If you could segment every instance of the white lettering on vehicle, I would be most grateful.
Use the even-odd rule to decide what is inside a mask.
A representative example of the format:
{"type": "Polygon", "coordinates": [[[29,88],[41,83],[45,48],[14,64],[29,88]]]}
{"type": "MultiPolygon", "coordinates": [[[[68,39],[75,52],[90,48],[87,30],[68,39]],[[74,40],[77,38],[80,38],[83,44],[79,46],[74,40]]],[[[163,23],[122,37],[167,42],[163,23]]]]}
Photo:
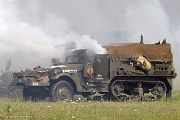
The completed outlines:
{"type": "Polygon", "coordinates": [[[32,85],[34,86],[38,86],[38,82],[33,82],[32,85]]]}
{"type": "Polygon", "coordinates": [[[63,73],[77,73],[77,70],[63,70],[63,73]]]}
{"type": "Polygon", "coordinates": [[[99,80],[103,80],[104,79],[103,76],[98,74],[96,79],[99,80]]]}

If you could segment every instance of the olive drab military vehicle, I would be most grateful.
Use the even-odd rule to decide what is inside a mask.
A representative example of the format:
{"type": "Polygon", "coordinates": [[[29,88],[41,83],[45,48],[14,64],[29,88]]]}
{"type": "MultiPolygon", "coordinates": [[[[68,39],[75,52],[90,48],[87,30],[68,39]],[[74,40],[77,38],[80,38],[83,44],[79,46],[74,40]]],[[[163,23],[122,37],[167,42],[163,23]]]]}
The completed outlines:
{"type": "Polygon", "coordinates": [[[24,97],[22,96],[23,94],[23,89],[21,87],[17,86],[11,86],[11,84],[10,84],[13,77],[13,72],[7,72],[3,73],[0,77],[0,96],[6,96],[14,98],[19,98],[17,99],[24,97]]]}
{"type": "Polygon", "coordinates": [[[166,95],[166,98],[170,98],[172,93],[172,82],[176,75],[175,70],[173,66],[173,56],[171,52],[171,45],[164,40],[164,42],[160,44],[144,44],[142,39],[140,43],[121,43],[111,44],[103,46],[107,51],[107,54],[96,54],[89,50],[83,49],[73,51],[70,55],[66,56],[65,63],[61,64],[56,64],[49,68],[42,68],[38,66],[32,70],[28,69],[24,71],[14,73],[13,76],[14,77],[11,83],[12,86],[22,86],[24,90],[24,96],[33,95],[39,93],[48,94],[53,101],[69,100],[72,99],[75,94],[80,94],[86,97],[95,91],[96,92],[104,94],[104,97],[108,99],[116,99],[120,101],[131,100],[158,100],[166,95]]]}
{"type": "Polygon", "coordinates": [[[0,76],[0,96],[4,96],[2,97],[6,96],[14,98],[18,98],[19,99],[23,97],[23,91],[22,87],[16,86],[11,86],[11,82],[13,77],[13,72],[8,70],[10,69],[10,63],[11,61],[9,60],[6,65],[6,72],[1,71],[2,73],[0,76]]]}

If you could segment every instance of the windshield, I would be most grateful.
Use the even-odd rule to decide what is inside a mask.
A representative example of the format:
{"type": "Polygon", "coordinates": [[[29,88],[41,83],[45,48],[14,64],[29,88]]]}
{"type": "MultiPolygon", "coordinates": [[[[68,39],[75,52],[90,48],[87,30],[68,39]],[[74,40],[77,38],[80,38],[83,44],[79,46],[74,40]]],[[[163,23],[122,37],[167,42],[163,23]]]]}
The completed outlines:
{"type": "Polygon", "coordinates": [[[66,57],[66,63],[71,64],[85,64],[90,63],[94,60],[95,54],[92,53],[86,50],[77,50],[75,51],[70,55],[66,57]]]}

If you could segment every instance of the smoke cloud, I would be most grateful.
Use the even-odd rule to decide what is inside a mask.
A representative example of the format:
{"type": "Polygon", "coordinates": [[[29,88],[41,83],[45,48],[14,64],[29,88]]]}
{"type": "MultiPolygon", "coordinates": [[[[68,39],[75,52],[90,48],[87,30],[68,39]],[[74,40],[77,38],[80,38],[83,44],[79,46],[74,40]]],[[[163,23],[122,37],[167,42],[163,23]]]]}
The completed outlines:
{"type": "Polygon", "coordinates": [[[40,64],[44,66],[50,66],[51,58],[55,57],[56,58],[64,56],[64,47],[58,48],[54,47],[58,45],[65,44],[70,41],[76,41],[78,49],[91,49],[98,53],[104,53],[105,51],[101,46],[95,39],[92,39],[90,35],[81,35],[71,29],[67,20],[57,15],[44,10],[40,11],[42,1],[40,2],[33,1],[25,2],[24,1],[8,0],[10,1],[0,2],[0,42],[1,70],[5,65],[5,61],[11,58],[12,64],[11,70],[17,70],[35,67],[36,65],[40,64]],[[42,16],[42,18],[39,17],[40,13],[42,16]]]}
{"type": "MultiPolygon", "coordinates": [[[[54,47],[70,41],[75,41],[78,48],[90,48],[100,53],[104,52],[100,44],[106,44],[114,42],[140,42],[140,34],[143,34],[145,43],[154,43],[162,40],[166,38],[168,43],[172,43],[172,51],[174,55],[174,63],[177,73],[179,73],[180,69],[177,62],[180,60],[178,51],[180,46],[180,41],[177,40],[180,38],[180,24],[173,24],[171,21],[162,4],[162,0],[133,0],[129,1],[125,0],[115,0],[111,1],[107,0],[92,0],[88,1],[82,0],[55,0],[51,1],[47,0],[31,0],[27,1],[21,0],[8,0],[4,1],[0,1],[0,56],[1,70],[3,67],[3,62],[10,58],[12,59],[12,70],[18,70],[33,67],[36,65],[40,64],[44,66],[50,65],[50,61],[51,57],[58,57],[63,55],[64,51],[63,47],[56,48],[54,47]]],[[[176,82],[176,85],[180,85],[180,83],[176,82]]],[[[177,77],[175,81],[179,81],[177,77]]]]}

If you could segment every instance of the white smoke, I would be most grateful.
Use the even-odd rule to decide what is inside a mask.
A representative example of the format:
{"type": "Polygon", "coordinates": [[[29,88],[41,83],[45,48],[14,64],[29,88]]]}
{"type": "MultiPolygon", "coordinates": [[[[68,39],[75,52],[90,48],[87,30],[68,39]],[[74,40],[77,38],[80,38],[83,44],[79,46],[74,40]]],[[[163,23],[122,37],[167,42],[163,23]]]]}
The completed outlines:
{"type": "MultiPolygon", "coordinates": [[[[180,72],[180,66],[178,66],[178,62],[180,59],[180,55],[178,51],[180,46],[180,40],[179,42],[180,36],[180,29],[173,31],[172,30],[169,18],[164,9],[160,1],[156,0],[147,1],[145,0],[141,0],[137,2],[138,1],[132,0],[134,1],[125,1],[124,9],[125,9],[126,28],[125,31],[126,31],[132,36],[128,37],[131,42],[137,40],[138,40],[138,34],[141,33],[143,34],[145,43],[154,43],[159,41],[163,42],[161,41],[166,38],[167,42],[170,43],[171,43],[172,51],[174,55],[174,66],[176,70],[177,74],[178,73],[180,72]]],[[[180,85],[180,81],[178,81],[179,77],[177,77],[174,81],[174,87],[175,89],[179,89],[178,86],[180,85]]]]}
{"type": "Polygon", "coordinates": [[[173,46],[172,47],[174,55],[173,56],[174,60],[173,58],[174,62],[174,66],[177,73],[177,77],[174,81],[174,88],[178,90],[180,89],[179,87],[180,85],[180,74],[179,76],[180,70],[179,62],[180,60],[180,52],[179,54],[180,43],[179,38],[180,40],[180,24],[177,28],[177,30],[173,32],[172,37],[173,41],[174,39],[173,46]]]}
{"type": "Polygon", "coordinates": [[[11,58],[12,64],[11,70],[18,70],[22,69],[35,67],[36,65],[40,64],[44,66],[49,66],[51,63],[51,57],[62,57],[64,54],[64,47],[60,48],[55,48],[55,46],[67,43],[69,41],[75,41],[78,45],[78,49],[91,49],[98,53],[103,53],[104,51],[100,44],[98,44],[96,40],[92,39],[89,35],[81,35],[71,29],[68,24],[68,21],[63,18],[56,16],[56,14],[49,13],[46,11],[42,11],[42,14],[44,14],[44,20],[37,20],[39,19],[33,21],[34,17],[38,12],[40,3],[33,1],[28,3],[26,6],[28,6],[28,4],[33,5],[32,11],[32,16],[27,16],[26,20],[27,19],[33,22],[29,22],[23,19],[23,13],[28,14],[29,10],[25,11],[21,11],[18,6],[18,2],[23,4],[23,1],[20,2],[15,0],[0,1],[0,57],[1,55],[0,64],[1,62],[0,68],[4,70],[6,60],[11,58]]]}
{"type": "Polygon", "coordinates": [[[130,41],[137,41],[140,37],[139,38],[140,33],[142,33],[145,39],[144,40],[145,43],[154,43],[159,41],[160,39],[161,41],[165,38],[168,39],[168,42],[171,42],[170,38],[169,40],[170,34],[168,29],[169,25],[168,22],[168,18],[161,5],[159,1],[157,0],[153,0],[149,1],[143,0],[137,1],[139,2],[132,0],[134,1],[125,1],[125,7],[124,5],[125,12],[125,16],[126,26],[125,30],[132,35],[129,37],[130,41]]]}
{"type": "MultiPolygon", "coordinates": [[[[180,69],[177,62],[180,60],[178,51],[180,46],[180,27],[175,27],[178,29],[172,29],[172,23],[170,23],[170,20],[163,7],[160,0],[133,0],[129,1],[125,0],[115,0],[111,1],[107,0],[93,0],[89,1],[81,0],[55,0],[51,1],[47,0],[8,0],[1,2],[0,0],[0,63],[2,63],[9,57],[11,57],[13,70],[14,68],[23,69],[32,67],[38,64],[46,65],[50,63],[50,57],[59,56],[63,53],[63,48],[54,48],[54,47],[65,43],[69,41],[73,41],[77,42],[78,48],[89,48],[101,53],[104,51],[96,41],[96,38],[100,44],[106,44],[116,42],[140,42],[140,35],[143,34],[144,38],[144,43],[154,43],[162,40],[166,37],[167,42],[172,44],[172,49],[174,56],[174,65],[179,74],[180,69]]],[[[179,24],[173,26],[180,26],[179,24]]]]}

